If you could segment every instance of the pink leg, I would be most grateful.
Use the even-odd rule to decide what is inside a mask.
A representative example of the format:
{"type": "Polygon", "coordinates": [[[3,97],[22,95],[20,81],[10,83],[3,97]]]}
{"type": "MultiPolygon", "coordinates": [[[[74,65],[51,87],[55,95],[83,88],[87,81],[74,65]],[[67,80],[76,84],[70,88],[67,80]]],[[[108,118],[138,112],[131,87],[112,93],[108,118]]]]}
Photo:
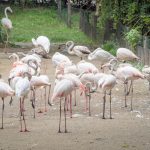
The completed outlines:
{"type": "Polygon", "coordinates": [[[88,101],[86,94],[86,91],[84,92],[85,96],[86,105],[85,112],[89,111],[88,110],[88,103],[87,105],[88,101]]]}
{"type": "Polygon", "coordinates": [[[70,95],[70,118],[72,118],[72,92],[70,95]]]}

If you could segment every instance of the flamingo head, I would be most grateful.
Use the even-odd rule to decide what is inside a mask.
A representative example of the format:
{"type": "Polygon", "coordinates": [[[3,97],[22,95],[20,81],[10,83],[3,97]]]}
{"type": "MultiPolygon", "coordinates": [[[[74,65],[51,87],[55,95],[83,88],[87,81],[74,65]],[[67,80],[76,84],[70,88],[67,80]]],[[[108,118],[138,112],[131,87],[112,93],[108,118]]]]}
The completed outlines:
{"type": "Polygon", "coordinates": [[[7,7],[7,10],[11,12],[12,13],[13,13],[12,9],[9,7],[7,7]]]}

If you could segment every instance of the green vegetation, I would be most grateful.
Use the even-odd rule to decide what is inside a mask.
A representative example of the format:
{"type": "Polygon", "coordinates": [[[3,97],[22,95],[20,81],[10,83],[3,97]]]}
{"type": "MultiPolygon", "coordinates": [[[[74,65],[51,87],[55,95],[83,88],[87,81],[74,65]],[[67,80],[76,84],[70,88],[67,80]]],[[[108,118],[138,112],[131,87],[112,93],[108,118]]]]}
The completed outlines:
{"type": "MultiPolygon", "coordinates": [[[[37,36],[44,35],[48,37],[51,41],[52,42],[59,42],[57,43],[65,42],[69,40],[73,40],[74,42],[83,44],[87,44],[89,45],[93,43],[92,41],[79,30],[79,27],[77,23],[70,29],[71,28],[67,28],[66,24],[60,19],[59,19],[57,15],[57,11],[53,8],[40,8],[42,7],[35,8],[29,9],[31,8],[26,8],[23,10],[20,9],[16,7],[13,7],[13,14],[9,14],[9,18],[12,20],[13,24],[13,29],[11,33],[11,42],[30,42],[33,37],[36,38],[37,36]]],[[[0,15],[1,19],[4,15],[3,12],[0,12],[0,15]]],[[[73,16],[75,16],[74,20],[78,21],[76,15],[73,16]]]]}
{"type": "Polygon", "coordinates": [[[118,48],[116,43],[112,41],[106,41],[102,46],[103,49],[109,52],[113,55],[116,56],[116,54],[117,48],[118,48]]]}

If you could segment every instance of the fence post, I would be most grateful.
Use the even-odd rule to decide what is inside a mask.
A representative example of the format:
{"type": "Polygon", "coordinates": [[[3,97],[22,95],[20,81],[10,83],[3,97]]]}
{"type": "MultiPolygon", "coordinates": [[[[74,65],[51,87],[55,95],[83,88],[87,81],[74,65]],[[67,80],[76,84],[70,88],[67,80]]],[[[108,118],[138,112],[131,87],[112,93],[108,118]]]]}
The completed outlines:
{"type": "Polygon", "coordinates": [[[71,4],[70,0],[68,0],[68,8],[67,6],[68,10],[67,19],[67,24],[70,29],[71,27],[71,4]]]}
{"type": "Polygon", "coordinates": [[[59,0],[57,2],[58,9],[58,13],[61,18],[62,6],[62,2],[63,1],[59,0]]]}
{"type": "Polygon", "coordinates": [[[95,15],[93,15],[93,22],[92,33],[92,37],[95,41],[97,38],[97,18],[99,18],[95,15]]]}

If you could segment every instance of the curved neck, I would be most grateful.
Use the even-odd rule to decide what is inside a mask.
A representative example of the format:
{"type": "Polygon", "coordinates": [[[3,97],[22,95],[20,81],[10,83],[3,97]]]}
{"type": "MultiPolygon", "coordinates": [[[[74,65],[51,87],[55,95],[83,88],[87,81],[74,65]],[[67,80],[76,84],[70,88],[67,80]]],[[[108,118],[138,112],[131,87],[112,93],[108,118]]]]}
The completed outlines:
{"type": "Polygon", "coordinates": [[[33,38],[32,37],[32,42],[35,47],[39,46],[38,45],[35,39],[33,38]]]}
{"type": "Polygon", "coordinates": [[[5,17],[8,18],[7,11],[8,11],[8,7],[6,7],[5,10],[5,17]]]}
{"type": "Polygon", "coordinates": [[[74,53],[72,50],[74,46],[74,42],[72,41],[68,41],[66,45],[67,45],[67,50],[69,54],[73,55],[74,53]],[[70,43],[71,43],[69,47],[68,44],[70,43]]]}
{"type": "Polygon", "coordinates": [[[34,75],[37,75],[38,71],[37,73],[38,66],[39,65],[31,60],[28,60],[27,65],[28,63],[28,66],[32,68],[35,72],[34,75]],[[31,62],[35,64],[35,66],[31,65],[30,61],[31,62]]]}
{"type": "Polygon", "coordinates": [[[9,56],[9,60],[12,56],[15,61],[16,58],[16,61],[19,61],[19,56],[15,53],[13,53],[13,54],[9,56]]]}

